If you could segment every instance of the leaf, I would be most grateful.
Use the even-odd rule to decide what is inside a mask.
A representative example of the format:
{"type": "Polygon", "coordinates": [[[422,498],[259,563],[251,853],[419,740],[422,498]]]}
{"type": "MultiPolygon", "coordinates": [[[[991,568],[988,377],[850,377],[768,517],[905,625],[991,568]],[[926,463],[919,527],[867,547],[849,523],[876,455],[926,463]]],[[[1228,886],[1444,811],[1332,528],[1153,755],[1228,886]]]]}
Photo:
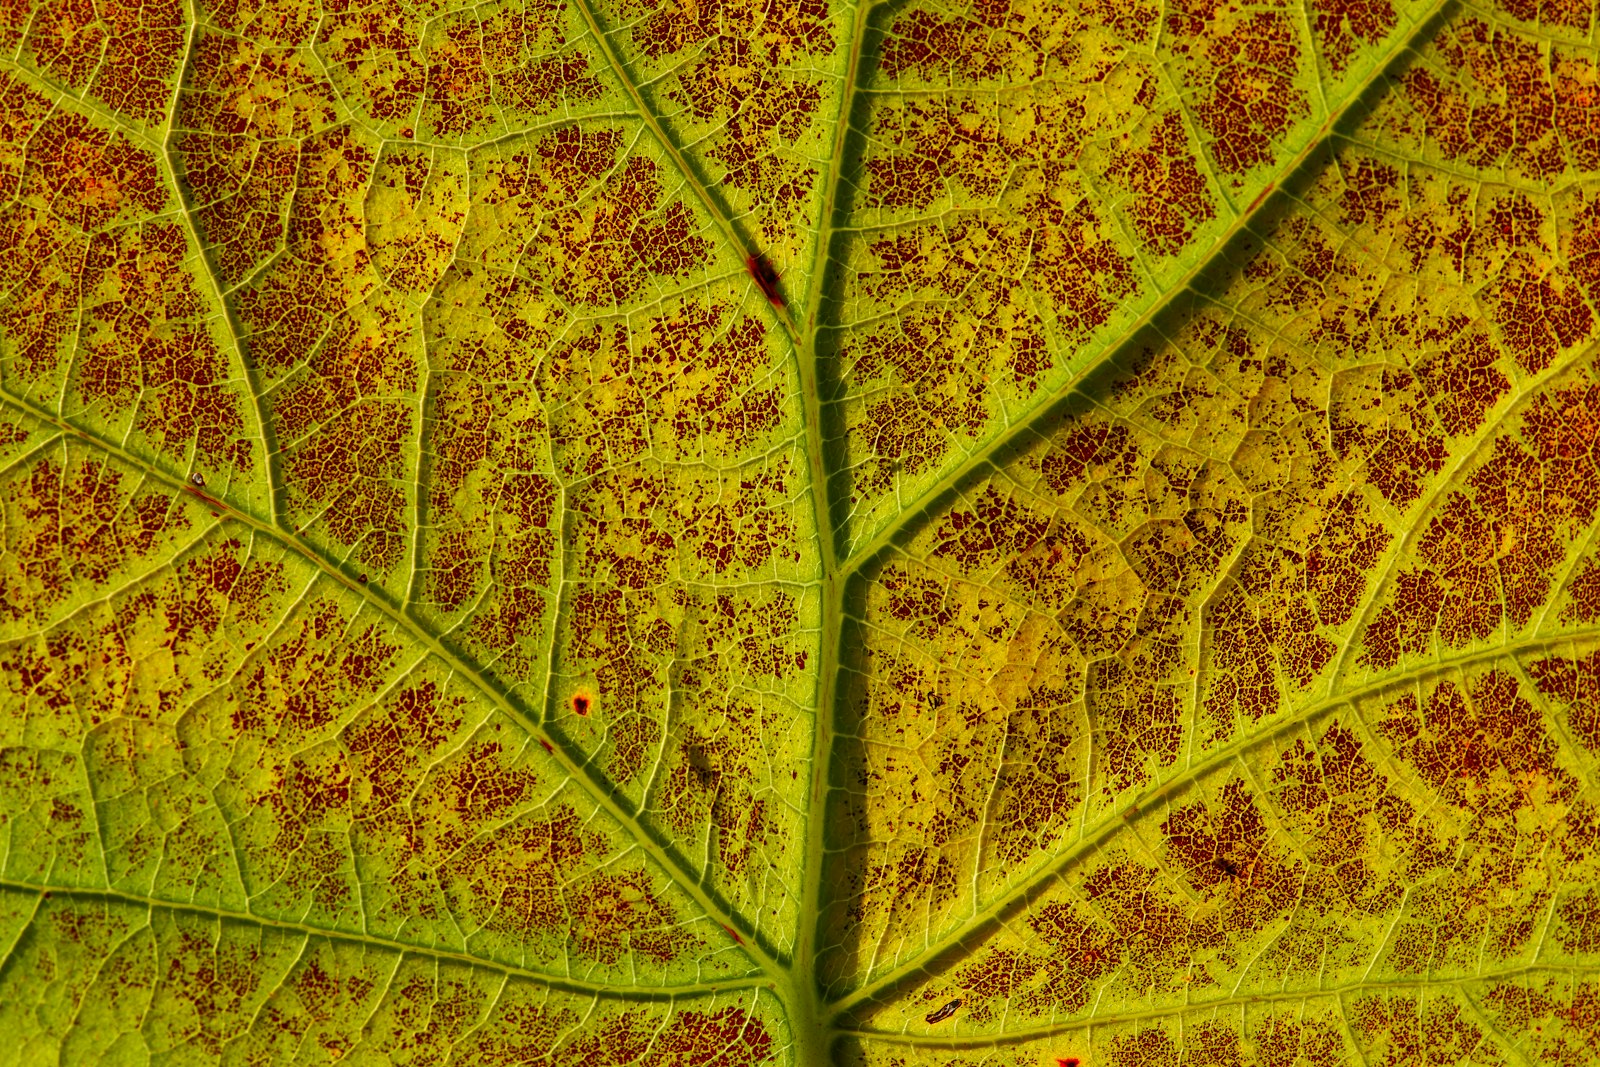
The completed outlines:
{"type": "Polygon", "coordinates": [[[1345,1065],[1586,1063],[1600,1036],[1600,470],[1600,326],[1600,79],[1591,6],[1565,0],[1109,3],[1099,0],[484,3],[14,0],[0,20],[0,989],[0,1032],[16,1062],[436,1062],[616,1065],[1345,1065]]]}

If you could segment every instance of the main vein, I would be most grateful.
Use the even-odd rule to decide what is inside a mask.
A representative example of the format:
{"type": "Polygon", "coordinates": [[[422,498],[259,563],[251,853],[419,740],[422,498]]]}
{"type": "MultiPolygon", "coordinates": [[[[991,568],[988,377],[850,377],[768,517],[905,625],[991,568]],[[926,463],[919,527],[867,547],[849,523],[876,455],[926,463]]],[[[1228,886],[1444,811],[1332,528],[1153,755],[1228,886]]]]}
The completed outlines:
{"type": "Polygon", "coordinates": [[[830,480],[823,433],[824,381],[818,344],[819,317],[826,290],[825,273],[831,260],[832,220],[835,211],[855,89],[859,82],[863,43],[872,5],[866,1],[856,8],[849,33],[851,45],[835,120],[835,142],[830,157],[833,171],[824,178],[825,197],[815,241],[801,326],[804,332],[796,352],[806,430],[814,520],[823,579],[821,632],[807,805],[800,926],[797,934],[791,1010],[794,1014],[804,1062],[826,1057],[821,1047],[821,992],[817,977],[818,941],[822,931],[829,783],[834,741],[834,702],[844,628],[843,598],[845,578],[840,572],[837,533],[832,518],[830,480]]]}

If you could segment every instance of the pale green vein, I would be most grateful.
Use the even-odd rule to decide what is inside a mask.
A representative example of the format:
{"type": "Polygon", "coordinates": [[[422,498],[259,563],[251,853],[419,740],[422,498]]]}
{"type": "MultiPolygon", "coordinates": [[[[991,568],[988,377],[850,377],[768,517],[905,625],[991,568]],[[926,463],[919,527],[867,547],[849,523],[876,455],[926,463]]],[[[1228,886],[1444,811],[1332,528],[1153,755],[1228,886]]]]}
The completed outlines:
{"type": "Polygon", "coordinates": [[[185,38],[183,52],[161,134],[159,158],[178,206],[190,244],[201,263],[201,273],[208,288],[208,295],[227,333],[228,349],[239,372],[243,374],[255,417],[257,434],[255,443],[259,445],[267,492],[267,515],[276,522],[282,514],[276,478],[272,476],[274,462],[273,431],[267,417],[259,384],[241,343],[242,332],[225,297],[219,271],[212,257],[211,248],[197,222],[187,183],[180,178],[182,171],[175,147],[175,124],[180,111],[180,101],[195,55],[195,41],[200,26],[193,0],[184,0],[185,38]]]}
{"type": "MultiPolygon", "coordinates": [[[[697,169],[692,165],[646,102],[639,86],[608,39],[591,0],[574,0],[573,6],[582,18],[596,48],[604,59],[613,77],[634,106],[640,119],[672,162],[678,174],[690,188],[701,207],[712,220],[726,243],[742,260],[756,252],[725,212],[720,202],[704,184],[697,169]]],[[[798,346],[798,332],[787,306],[778,306],[770,309],[792,346],[798,346]]]]}
{"type": "MultiPolygon", "coordinates": [[[[705,880],[688,869],[621,802],[619,796],[588,763],[575,758],[562,739],[551,734],[476,669],[427,630],[368,585],[364,586],[297,536],[227,504],[209,499],[205,500],[226,520],[237,522],[294,552],[347,590],[362,603],[390,621],[396,630],[426,649],[482,695],[494,707],[536,738],[550,742],[551,754],[573,781],[611,818],[710,919],[729,931],[746,930],[740,946],[772,979],[785,978],[787,971],[743,917],[721,905],[706,888],[705,880]]],[[[194,492],[180,479],[146,459],[96,437],[76,425],[8,392],[0,392],[0,401],[83,440],[180,493],[194,492]]]]}
{"type": "Polygon", "coordinates": [[[33,906],[26,921],[18,925],[15,936],[0,952],[0,979],[3,979],[5,971],[37,919],[44,897],[42,892],[29,890],[33,898],[33,906]]]}
{"type": "Polygon", "coordinates": [[[101,106],[91,97],[60,83],[13,57],[4,57],[0,63],[10,74],[26,84],[31,89],[50,99],[59,106],[63,100],[70,102],[71,107],[87,113],[107,127],[148,149],[159,150],[159,142],[152,138],[150,130],[130,122],[121,114],[101,106]]]}
{"type": "Polygon", "coordinates": [[[862,1028],[841,1031],[854,1037],[896,1045],[936,1048],[973,1049],[1002,1046],[1044,1039],[1083,1030],[1162,1020],[1181,1013],[1210,1012],[1234,1007],[1246,1009],[1279,1004],[1300,1005],[1319,1000],[1341,998],[1364,994],[1390,994],[1450,989],[1461,993],[1463,1001],[1473,1002],[1468,990],[1473,985],[1490,982],[1507,982],[1548,973],[1600,977],[1600,969],[1537,964],[1530,964],[1454,978],[1403,978],[1357,982],[1322,988],[1243,995],[1175,1004],[1140,1011],[1112,1012],[1037,1027],[1021,1028],[991,1035],[971,1034],[920,1034],[862,1028]]]}
{"type": "Polygon", "coordinates": [[[1354,105],[1398,66],[1407,62],[1417,42],[1433,28],[1434,20],[1453,0],[1436,0],[1417,19],[1410,33],[1398,36],[1361,82],[1353,86],[1341,109],[1331,112],[1299,149],[1290,154],[1276,177],[1248,207],[1214,237],[1212,246],[1182,275],[1173,279],[1165,292],[1095,354],[1077,366],[1071,376],[1054,390],[1044,392],[985,444],[971,452],[923,491],[859,548],[851,549],[843,565],[845,575],[853,574],[922,519],[931,504],[973,476],[978,469],[1022,439],[1058,399],[1072,393],[1087,375],[1105,364],[1161,314],[1174,304],[1204,272],[1215,269],[1219,257],[1276,198],[1270,195],[1277,186],[1303,170],[1313,157],[1330,139],[1334,127],[1354,105]]]}
{"type": "MultiPolygon", "coordinates": [[[[1368,577],[1367,587],[1349,630],[1352,635],[1363,631],[1384,592],[1393,589],[1390,580],[1402,562],[1412,559],[1411,551],[1417,539],[1430,528],[1423,521],[1404,522],[1403,516],[1423,517],[1433,513],[1442,498],[1457,489],[1459,476],[1491,446],[1508,422],[1541,395],[1544,387],[1593,354],[1600,346],[1590,345],[1521,380],[1516,393],[1466,439],[1452,448],[1449,460],[1434,477],[1433,484],[1424,496],[1390,517],[1404,531],[1368,577]]],[[[1191,294],[1288,346],[1298,348],[1295,342],[1246,312],[1212,298],[1196,288],[1191,294]]],[[[1344,640],[1328,674],[1330,686],[1337,686],[1358,644],[1353,640],[1344,640]]],[[[1390,269],[1381,260],[1362,251],[1386,273],[1390,269]]],[[[1314,206],[1295,199],[1309,212],[1315,212],[1314,206]]],[[[1565,562],[1564,571],[1576,563],[1575,559],[1565,562]]],[[[1270,246],[1270,237],[1263,240],[1270,246]]]]}
{"type": "Polygon", "coordinates": [[[657,1000],[706,995],[729,990],[763,987],[768,983],[765,976],[749,976],[716,982],[663,986],[641,986],[610,982],[598,983],[557,976],[451,950],[414,944],[373,935],[325,929],[308,924],[185,902],[178,902],[115,889],[43,884],[0,878],[0,888],[38,894],[41,900],[57,896],[78,899],[104,900],[293,934],[404,955],[460,963],[482,970],[539,983],[554,989],[586,996],[657,1000]]]}
{"type": "Polygon", "coordinates": [[[802,897],[789,1010],[803,1065],[822,1061],[827,1055],[821,1046],[823,1007],[816,965],[822,923],[829,778],[835,740],[833,711],[844,627],[843,599],[846,580],[839,570],[838,543],[830,509],[830,478],[822,434],[822,376],[817,339],[817,322],[825,291],[824,278],[832,241],[832,224],[854,96],[871,6],[865,2],[855,10],[847,72],[836,118],[831,172],[824,176],[825,196],[808,283],[803,325],[803,342],[797,351],[806,434],[814,520],[823,578],[821,628],[806,815],[802,897]]]}
{"type": "Polygon", "coordinates": [[[1535,635],[1491,647],[1475,649],[1416,668],[1386,676],[1304,706],[1270,723],[1265,729],[1218,748],[1170,777],[1133,796],[1126,807],[1103,818],[1031,877],[997,897],[964,922],[917,955],[834,1001],[830,1016],[837,1021],[861,1005],[884,1000],[904,984],[928,973],[930,962],[988,932],[1014,910],[1054,887],[1062,874],[1095,852],[1103,843],[1145,811],[1193,787],[1202,777],[1247,752],[1342,706],[1399,686],[1419,684],[1434,676],[1540,648],[1551,647],[1600,636],[1600,626],[1589,626],[1549,635],[1535,635]]]}

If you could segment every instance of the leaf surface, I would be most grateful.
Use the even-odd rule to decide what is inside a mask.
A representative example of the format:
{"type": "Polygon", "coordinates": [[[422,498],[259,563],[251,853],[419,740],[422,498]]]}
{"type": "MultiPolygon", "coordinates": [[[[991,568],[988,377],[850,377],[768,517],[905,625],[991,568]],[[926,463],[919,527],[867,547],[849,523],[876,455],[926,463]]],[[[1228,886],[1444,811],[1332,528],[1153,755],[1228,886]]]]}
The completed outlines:
{"type": "Polygon", "coordinates": [[[489,4],[18,0],[0,13],[0,1031],[19,1062],[415,1062],[697,1065],[1581,1064],[1600,1038],[1600,561],[1600,364],[1600,77],[1591,7],[1572,2],[1074,2],[501,0],[489,4]]]}

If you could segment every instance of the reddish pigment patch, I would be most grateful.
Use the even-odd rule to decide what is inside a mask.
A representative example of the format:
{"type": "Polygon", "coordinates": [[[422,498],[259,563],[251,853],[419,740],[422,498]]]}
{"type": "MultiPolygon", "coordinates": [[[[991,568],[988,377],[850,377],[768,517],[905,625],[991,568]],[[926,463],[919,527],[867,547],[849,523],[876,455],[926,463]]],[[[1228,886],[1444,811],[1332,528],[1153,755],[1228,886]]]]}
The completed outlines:
{"type": "Polygon", "coordinates": [[[779,289],[779,276],[777,271],[764,255],[757,253],[747,257],[746,268],[773,307],[782,310],[786,305],[779,289]]]}

